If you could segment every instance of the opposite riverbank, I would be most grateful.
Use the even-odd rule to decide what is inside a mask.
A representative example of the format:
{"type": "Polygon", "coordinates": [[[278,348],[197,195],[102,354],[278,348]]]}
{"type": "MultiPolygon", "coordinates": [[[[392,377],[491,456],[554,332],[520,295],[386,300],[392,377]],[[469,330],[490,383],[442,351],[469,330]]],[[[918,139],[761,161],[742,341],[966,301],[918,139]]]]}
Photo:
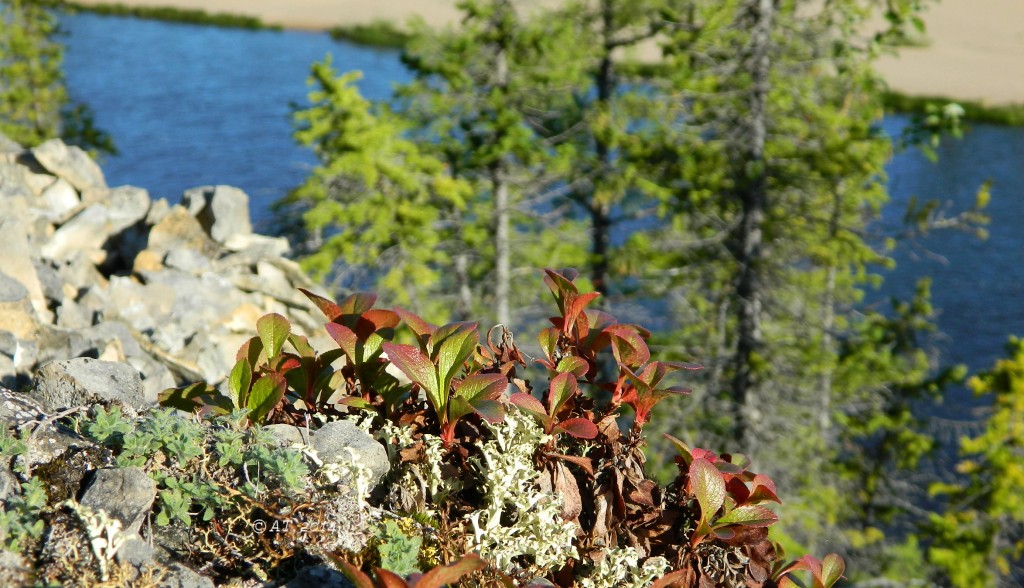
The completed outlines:
{"type": "MultiPolygon", "coordinates": [[[[1018,75],[1024,65],[1024,3],[1019,0],[946,0],[930,7],[924,15],[927,26],[927,38],[921,46],[907,47],[896,56],[883,56],[878,63],[878,69],[896,95],[913,97],[926,96],[970,102],[978,112],[994,107],[1009,107],[1019,113],[1024,107],[1024,76],[1018,75]]],[[[419,17],[431,26],[441,26],[455,21],[458,15],[453,0],[386,0],[374,2],[359,0],[200,0],[130,0],[119,5],[157,15],[160,8],[173,8],[190,13],[197,11],[252,18],[264,26],[308,30],[332,30],[333,36],[372,45],[377,34],[360,35],[367,30],[388,30],[379,23],[396,23],[398,32],[410,18],[419,17]]],[[[528,10],[558,0],[526,0],[520,3],[528,10]]],[[[111,3],[94,0],[80,0],[74,3],[85,8],[111,3]]],[[[996,116],[987,119],[1017,120],[1019,114],[1010,117],[996,116]]],[[[911,102],[902,100],[890,102],[894,107],[911,102]]],[[[212,17],[209,24],[219,24],[212,17]]]]}

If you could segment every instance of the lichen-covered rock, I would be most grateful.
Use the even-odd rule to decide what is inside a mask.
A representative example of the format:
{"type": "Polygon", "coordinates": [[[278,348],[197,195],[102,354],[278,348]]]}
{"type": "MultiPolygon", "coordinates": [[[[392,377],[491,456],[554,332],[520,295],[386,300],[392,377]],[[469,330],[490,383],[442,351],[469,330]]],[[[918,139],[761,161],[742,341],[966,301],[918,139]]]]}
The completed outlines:
{"type": "Polygon", "coordinates": [[[58,410],[78,406],[89,406],[98,402],[105,405],[118,404],[135,411],[141,410],[145,405],[142,383],[138,372],[126,364],[83,358],[51,362],[41,367],[37,374],[32,394],[50,408],[58,410]]]}
{"type": "Polygon", "coordinates": [[[94,510],[102,510],[120,522],[124,533],[137,533],[152,507],[157,494],[155,483],[140,467],[97,469],[85,490],[79,503],[94,510]]]}

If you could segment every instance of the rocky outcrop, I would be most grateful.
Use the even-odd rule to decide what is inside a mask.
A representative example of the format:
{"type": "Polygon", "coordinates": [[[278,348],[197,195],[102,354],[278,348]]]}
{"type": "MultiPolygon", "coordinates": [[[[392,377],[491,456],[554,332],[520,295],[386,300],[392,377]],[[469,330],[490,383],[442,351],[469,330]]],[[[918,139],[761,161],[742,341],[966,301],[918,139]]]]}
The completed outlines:
{"type": "Polygon", "coordinates": [[[315,287],[292,260],[287,259],[288,241],[252,233],[246,193],[228,186],[208,186],[186,191],[180,205],[150,198],[146,190],[130,186],[108,187],[101,169],[81,150],[54,139],[32,149],[24,149],[0,136],[0,268],[0,384],[19,390],[30,385],[31,375],[48,362],[85,357],[128,364],[141,374],[142,398],[151,403],[165,388],[201,380],[220,383],[231,369],[238,347],[254,333],[255,320],[270,311],[285,314],[297,332],[319,338],[321,316],[296,290],[315,287]]]}

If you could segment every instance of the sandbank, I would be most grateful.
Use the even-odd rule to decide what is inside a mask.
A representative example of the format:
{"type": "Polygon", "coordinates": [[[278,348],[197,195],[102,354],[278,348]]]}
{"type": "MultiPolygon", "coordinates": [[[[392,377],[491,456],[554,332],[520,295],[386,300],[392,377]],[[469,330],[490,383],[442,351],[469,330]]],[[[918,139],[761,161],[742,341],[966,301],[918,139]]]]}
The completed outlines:
{"type": "MultiPolygon", "coordinates": [[[[878,63],[879,70],[893,90],[910,95],[944,96],[954,99],[977,101],[989,105],[1024,104],[1024,0],[944,0],[931,6],[924,15],[927,26],[927,46],[903,48],[898,56],[883,56],[878,63]]],[[[452,0],[122,0],[128,6],[164,6],[254,16],[269,24],[295,29],[324,30],[334,26],[360,24],[382,19],[401,24],[416,16],[435,26],[452,22],[459,16],[452,0]]],[[[527,0],[522,5],[534,6],[551,0],[527,0]]],[[[82,5],[99,4],[101,0],[78,0],[82,5]]]]}

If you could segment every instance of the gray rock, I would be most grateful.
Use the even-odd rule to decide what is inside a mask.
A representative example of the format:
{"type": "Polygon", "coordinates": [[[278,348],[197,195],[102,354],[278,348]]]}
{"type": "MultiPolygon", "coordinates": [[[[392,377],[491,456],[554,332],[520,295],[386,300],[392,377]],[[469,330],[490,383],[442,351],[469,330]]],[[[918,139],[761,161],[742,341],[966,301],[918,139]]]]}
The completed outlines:
{"type": "Polygon", "coordinates": [[[95,510],[102,510],[121,522],[125,532],[132,533],[138,532],[152,506],[157,494],[155,482],[139,467],[128,467],[96,470],[90,483],[83,493],[79,503],[95,510]]]}
{"type": "MultiPolygon", "coordinates": [[[[129,187],[115,188],[109,193],[108,202],[90,205],[59,227],[49,241],[41,249],[43,256],[50,259],[63,259],[80,250],[99,251],[103,250],[108,246],[107,242],[146,218],[150,203],[149,195],[145,190],[129,187]]],[[[94,262],[103,262],[106,258],[106,253],[99,257],[91,256],[94,262]]],[[[116,241],[109,244],[111,250],[117,253],[118,245],[116,241]]]]}
{"type": "Polygon", "coordinates": [[[66,222],[71,216],[79,210],[82,204],[77,191],[65,180],[59,178],[43,191],[41,196],[46,207],[45,217],[56,223],[66,222]]]}
{"type": "Polygon", "coordinates": [[[42,284],[39,279],[32,257],[32,251],[25,228],[22,224],[12,219],[2,219],[0,223],[0,265],[0,271],[17,281],[27,289],[31,303],[38,316],[46,322],[52,322],[52,318],[42,284]]]}
{"type": "Polygon", "coordinates": [[[192,249],[210,258],[216,257],[219,247],[207,234],[198,220],[189,214],[187,210],[180,206],[174,206],[149,232],[147,249],[156,252],[162,256],[175,249],[192,249]]]}
{"type": "Polygon", "coordinates": [[[228,237],[223,246],[236,254],[230,259],[223,260],[225,265],[251,264],[261,259],[284,257],[290,252],[290,246],[286,238],[280,237],[272,237],[256,234],[245,234],[237,233],[228,237]]]}
{"type": "Polygon", "coordinates": [[[214,588],[215,586],[211,579],[198,573],[182,564],[178,563],[168,566],[168,573],[163,577],[158,585],[159,588],[214,588]]]}
{"type": "Polygon", "coordinates": [[[26,426],[31,427],[27,443],[27,451],[16,459],[16,462],[32,467],[47,463],[71,449],[92,451],[98,449],[96,445],[65,428],[45,421],[49,416],[41,403],[28,396],[0,387],[0,427],[10,432],[24,430],[26,426]],[[39,425],[31,425],[36,421],[39,425]]]}
{"type": "Polygon", "coordinates": [[[6,464],[0,465],[0,501],[5,501],[10,497],[16,495],[20,490],[20,484],[17,478],[6,464]]]}
{"type": "Polygon", "coordinates": [[[18,586],[27,586],[31,584],[32,571],[28,563],[22,555],[11,551],[3,550],[0,553],[0,585],[13,587],[18,586]]]}
{"type": "Polygon", "coordinates": [[[33,312],[28,290],[18,281],[4,273],[0,271],[0,330],[9,331],[20,339],[33,340],[38,330],[38,324],[33,312]]]}
{"type": "Polygon", "coordinates": [[[272,424],[263,427],[273,436],[279,447],[288,447],[296,444],[303,445],[309,445],[309,440],[306,434],[307,429],[287,424],[272,424]]]}
{"type": "Polygon", "coordinates": [[[146,541],[136,535],[136,536],[125,540],[114,556],[117,561],[122,564],[126,563],[137,568],[141,568],[154,563],[154,548],[146,541]]]}
{"type": "Polygon", "coordinates": [[[32,394],[51,409],[58,409],[91,404],[98,402],[104,404],[119,403],[130,409],[141,410],[145,405],[141,380],[138,372],[125,364],[95,360],[90,358],[77,358],[68,360],[51,362],[39,368],[32,394]]]}
{"type": "Polygon", "coordinates": [[[373,475],[375,484],[389,471],[390,465],[385,447],[347,419],[327,423],[312,434],[312,447],[317,451],[318,457],[326,463],[338,463],[349,462],[354,458],[363,465],[369,468],[373,475]]]}
{"type": "Polygon", "coordinates": [[[24,148],[22,146],[2,133],[0,133],[0,154],[17,153],[21,152],[24,148]]]}
{"type": "Polygon", "coordinates": [[[281,588],[355,588],[355,585],[343,574],[339,571],[324,565],[318,565],[304,568],[298,572],[294,578],[281,585],[281,588]]]}
{"type": "Polygon", "coordinates": [[[31,150],[36,160],[48,171],[59,177],[63,178],[80,191],[91,189],[104,189],[106,185],[102,171],[96,163],[92,161],[84,151],[74,146],[68,146],[62,141],[58,139],[52,139],[31,150]]]}
{"type": "Polygon", "coordinates": [[[167,267],[181,270],[196,275],[204,273],[212,269],[212,264],[209,258],[192,249],[175,249],[168,252],[163,260],[163,264],[167,267]]]}
{"type": "Polygon", "coordinates": [[[232,186],[220,185],[216,186],[205,186],[185,191],[182,200],[182,205],[199,220],[206,232],[217,242],[224,243],[234,235],[246,235],[252,233],[249,210],[249,197],[241,190],[232,186]]]}

